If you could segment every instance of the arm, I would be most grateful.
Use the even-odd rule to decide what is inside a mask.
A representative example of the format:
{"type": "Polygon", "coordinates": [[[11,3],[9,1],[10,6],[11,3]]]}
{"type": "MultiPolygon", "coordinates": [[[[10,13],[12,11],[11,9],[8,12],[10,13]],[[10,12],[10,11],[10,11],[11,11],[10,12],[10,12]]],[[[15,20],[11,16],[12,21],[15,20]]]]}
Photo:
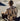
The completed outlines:
{"type": "Polygon", "coordinates": [[[19,13],[18,12],[17,8],[15,8],[15,14],[19,13]]]}
{"type": "Polygon", "coordinates": [[[6,14],[8,14],[8,8],[5,13],[6,14]]]}

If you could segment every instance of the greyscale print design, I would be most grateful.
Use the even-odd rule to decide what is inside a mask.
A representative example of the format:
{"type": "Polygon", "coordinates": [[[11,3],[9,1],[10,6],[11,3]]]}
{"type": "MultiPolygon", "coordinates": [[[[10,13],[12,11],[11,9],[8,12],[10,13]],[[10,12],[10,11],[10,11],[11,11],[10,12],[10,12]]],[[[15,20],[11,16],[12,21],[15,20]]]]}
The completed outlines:
{"type": "Polygon", "coordinates": [[[16,16],[17,18],[17,14],[15,14],[15,8],[17,7],[11,6],[11,8],[7,9],[7,11],[8,17],[7,15],[8,20],[10,20],[11,21],[15,19],[16,16]]]}

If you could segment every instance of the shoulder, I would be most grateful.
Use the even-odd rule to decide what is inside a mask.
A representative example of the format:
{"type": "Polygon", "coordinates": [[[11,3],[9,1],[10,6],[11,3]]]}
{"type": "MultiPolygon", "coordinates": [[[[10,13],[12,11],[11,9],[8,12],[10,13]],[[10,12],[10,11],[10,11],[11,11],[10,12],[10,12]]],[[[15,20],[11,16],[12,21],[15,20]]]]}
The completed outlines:
{"type": "Polygon", "coordinates": [[[14,7],[15,11],[17,8],[15,5],[14,7]]]}
{"type": "Polygon", "coordinates": [[[16,6],[12,6],[15,8],[16,8],[16,6]]]}
{"type": "Polygon", "coordinates": [[[13,8],[16,8],[16,6],[13,6],[13,8]]]}

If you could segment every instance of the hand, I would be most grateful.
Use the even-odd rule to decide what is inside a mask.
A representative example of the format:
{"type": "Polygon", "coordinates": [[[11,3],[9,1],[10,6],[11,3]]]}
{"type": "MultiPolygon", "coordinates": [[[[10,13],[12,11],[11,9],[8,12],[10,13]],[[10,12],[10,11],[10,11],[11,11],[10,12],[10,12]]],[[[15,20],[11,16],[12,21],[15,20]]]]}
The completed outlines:
{"type": "Polygon", "coordinates": [[[0,12],[3,14],[5,12],[0,12]]]}

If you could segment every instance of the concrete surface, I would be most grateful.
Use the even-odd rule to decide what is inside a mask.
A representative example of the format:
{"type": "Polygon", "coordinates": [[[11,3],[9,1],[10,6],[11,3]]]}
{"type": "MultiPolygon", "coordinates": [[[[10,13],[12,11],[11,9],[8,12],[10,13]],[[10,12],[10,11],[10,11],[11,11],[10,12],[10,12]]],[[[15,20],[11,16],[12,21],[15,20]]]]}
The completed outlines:
{"type": "Polygon", "coordinates": [[[4,21],[6,20],[2,19],[2,17],[0,17],[0,21],[4,21]]]}

